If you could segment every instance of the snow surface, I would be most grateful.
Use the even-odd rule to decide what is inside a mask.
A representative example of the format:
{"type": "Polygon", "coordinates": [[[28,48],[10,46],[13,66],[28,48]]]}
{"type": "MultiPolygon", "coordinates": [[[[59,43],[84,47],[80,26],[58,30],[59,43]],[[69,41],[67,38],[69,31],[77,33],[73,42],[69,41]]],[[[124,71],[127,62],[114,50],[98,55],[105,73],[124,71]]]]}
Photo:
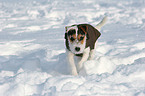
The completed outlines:
{"type": "Polygon", "coordinates": [[[145,0],[74,0],[7,0],[0,0],[0,96],[145,96],[145,6],[145,0]],[[79,76],[71,76],[68,71],[65,52],[64,39],[65,26],[74,24],[79,23],[88,23],[95,26],[106,14],[108,17],[108,21],[106,25],[100,30],[102,34],[98,41],[98,46],[96,50],[95,58],[94,60],[86,61],[82,70],[81,71],[79,76]]]}

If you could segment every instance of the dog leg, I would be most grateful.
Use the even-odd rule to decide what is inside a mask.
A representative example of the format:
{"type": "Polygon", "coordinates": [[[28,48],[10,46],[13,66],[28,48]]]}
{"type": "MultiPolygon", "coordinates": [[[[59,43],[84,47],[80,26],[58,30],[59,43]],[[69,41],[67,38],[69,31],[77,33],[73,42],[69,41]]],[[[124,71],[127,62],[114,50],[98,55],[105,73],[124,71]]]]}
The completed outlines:
{"type": "Polygon", "coordinates": [[[89,47],[85,49],[83,53],[83,57],[82,58],[78,64],[78,71],[80,71],[83,66],[83,62],[84,64],[85,60],[86,62],[89,56],[90,48],[89,47]]]}
{"type": "Polygon", "coordinates": [[[96,40],[95,44],[94,49],[91,50],[89,56],[88,60],[93,60],[95,55],[95,50],[98,45],[98,42],[96,40]]]}
{"type": "Polygon", "coordinates": [[[94,55],[95,50],[93,49],[92,49],[89,54],[89,56],[88,60],[93,60],[94,58],[95,53],[94,55]]]}
{"type": "Polygon", "coordinates": [[[71,74],[77,76],[78,75],[76,67],[74,60],[74,54],[71,52],[67,52],[68,63],[71,71],[71,74]]]}

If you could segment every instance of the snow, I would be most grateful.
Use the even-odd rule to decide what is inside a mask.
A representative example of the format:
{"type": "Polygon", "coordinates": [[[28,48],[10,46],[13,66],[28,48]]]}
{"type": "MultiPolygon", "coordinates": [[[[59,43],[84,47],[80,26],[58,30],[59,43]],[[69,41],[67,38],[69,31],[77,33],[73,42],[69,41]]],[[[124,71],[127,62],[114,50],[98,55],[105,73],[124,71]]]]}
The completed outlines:
{"type": "Polygon", "coordinates": [[[0,96],[145,96],[145,27],[145,0],[139,0],[137,1],[133,0],[122,0],[118,1],[112,0],[39,0],[0,0],[0,96]],[[101,29],[101,36],[98,41],[98,45],[95,51],[95,60],[89,60],[85,62],[83,68],[78,76],[73,76],[69,74],[69,69],[67,65],[65,52],[64,39],[65,26],[81,23],[87,23],[91,24],[95,26],[104,16],[108,16],[108,21],[106,25],[101,29]]]}

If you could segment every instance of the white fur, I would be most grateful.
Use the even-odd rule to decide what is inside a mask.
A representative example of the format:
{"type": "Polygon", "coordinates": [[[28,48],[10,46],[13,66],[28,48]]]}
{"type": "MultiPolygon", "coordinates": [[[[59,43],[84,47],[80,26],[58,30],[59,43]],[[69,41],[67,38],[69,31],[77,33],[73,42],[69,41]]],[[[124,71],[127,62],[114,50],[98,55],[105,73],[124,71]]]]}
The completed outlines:
{"type": "Polygon", "coordinates": [[[85,40],[83,44],[80,44],[82,43],[76,40],[73,42],[73,43],[69,41],[69,46],[72,53],[77,54],[83,53],[84,49],[85,51],[86,41],[86,37],[84,37],[85,40]],[[80,47],[80,51],[77,52],[75,49],[76,47],[80,47]]]}
{"type": "MultiPolygon", "coordinates": [[[[77,58],[81,58],[77,60],[79,61],[78,62],[76,65],[74,59],[75,54],[72,52],[68,50],[67,51],[67,55],[68,63],[70,68],[70,72],[71,74],[76,76],[77,75],[78,75],[83,66],[83,63],[88,60],[92,60],[94,57],[94,49],[90,51],[90,47],[85,48],[84,46],[84,49],[82,53],[83,53],[83,56],[81,57],[77,57],[76,55],[77,58]]],[[[84,44],[86,44],[85,42],[84,44]]]]}
{"type": "Polygon", "coordinates": [[[69,52],[66,48],[67,58],[70,70],[70,72],[71,74],[76,76],[76,74],[77,76],[79,72],[83,66],[83,63],[88,60],[90,51],[90,48],[89,47],[85,49],[83,53],[83,56],[80,61],[79,60],[77,66],[76,64],[75,66],[74,55],[70,50],[69,52]]]}
{"type": "Polygon", "coordinates": [[[84,49],[83,52],[83,57],[80,57],[76,56],[78,61],[76,65],[74,59],[75,54],[70,51],[66,49],[68,63],[70,68],[70,72],[71,74],[76,76],[77,75],[78,75],[83,66],[83,63],[88,60],[92,60],[94,57],[94,52],[95,50],[94,49],[90,51],[90,48],[88,47],[84,49]]]}
{"type": "Polygon", "coordinates": [[[67,57],[68,62],[71,73],[73,75],[77,76],[78,74],[75,63],[74,58],[74,54],[66,49],[67,57]]]}
{"type": "Polygon", "coordinates": [[[88,60],[90,51],[90,48],[89,47],[85,49],[83,53],[83,57],[81,59],[78,64],[78,68],[77,66],[79,72],[83,66],[83,63],[88,60]]]}
{"type": "Polygon", "coordinates": [[[97,40],[95,43],[94,49],[93,49],[90,51],[88,60],[93,60],[94,59],[95,51],[96,48],[98,44],[97,40]]]}
{"type": "Polygon", "coordinates": [[[94,58],[94,52],[95,50],[94,49],[90,51],[88,60],[93,60],[94,58]]]}

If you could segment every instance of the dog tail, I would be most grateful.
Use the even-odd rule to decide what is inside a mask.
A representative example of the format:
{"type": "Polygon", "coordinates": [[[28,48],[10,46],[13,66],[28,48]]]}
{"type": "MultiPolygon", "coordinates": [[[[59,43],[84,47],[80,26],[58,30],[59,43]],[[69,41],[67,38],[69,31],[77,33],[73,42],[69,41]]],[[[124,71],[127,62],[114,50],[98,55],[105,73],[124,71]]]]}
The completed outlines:
{"type": "Polygon", "coordinates": [[[105,16],[99,24],[97,24],[95,28],[99,30],[101,29],[101,27],[105,25],[107,21],[107,16],[105,16]]]}

